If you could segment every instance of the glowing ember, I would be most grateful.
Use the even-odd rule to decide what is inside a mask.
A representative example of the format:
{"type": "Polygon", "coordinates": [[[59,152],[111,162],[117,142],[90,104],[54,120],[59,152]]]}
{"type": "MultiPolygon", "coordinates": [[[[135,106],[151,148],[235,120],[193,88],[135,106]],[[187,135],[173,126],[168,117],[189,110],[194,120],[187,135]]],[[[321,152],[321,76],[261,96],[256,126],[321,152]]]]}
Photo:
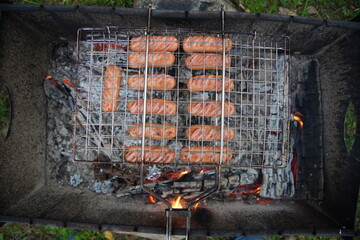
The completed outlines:
{"type": "Polygon", "coordinates": [[[181,172],[180,171],[180,176],[182,176],[189,173],[191,171],[185,170],[181,172]]]}
{"type": "Polygon", "coordinates": [[[183,207],[180,202],[181,196],[178,196],[175,202],[172,203],[172,208],[179,209],[183,208],[183,207]]]}
{"type": "Polygon", "coordinates": [[[200,170],[199,173],[200,174],[201,174],[207,171],[214,170],[214,168],[204,168],[200,170]]]}
{"type": "Polygon", "coordinates": [[[74,88],[75,88],[75,85],[66,79],[61,80],[64,82],[62,83],[64,83],[68,86],[74,88]]]}
{"type": "Polygon", "coordinates": [[[303,128],[304,124],[300,117],[298,116],[294,116],[294,118],[293,116],[294,120],[298,122],[301,128],[303,128]]]}
{"type": "Polygon", "coordinates": [[[154,196],[150,195],[148,195],[148,198],[151,203],[154,204],[156,203],[156,198],[154,196]]]}
{"type": "Polygon", "coordinates": [[[194,211],[195,210],[198,208],[199,204],[200,203],[196,203],[193,207],[194,211]]]}
{"type": "Polygon", "coordinates": [[[145,184],[150,183],[156,181],[162,182],[163,181],[169,181],[179,179],[185,175],[191,172],[192,171],[186,170],[181,170],[183,171],[172,172],[174,171],[169,171],[164,173],[160,176],[156,178],[154,178],[150,180],[146,180],[145,183],[145,184]]]}

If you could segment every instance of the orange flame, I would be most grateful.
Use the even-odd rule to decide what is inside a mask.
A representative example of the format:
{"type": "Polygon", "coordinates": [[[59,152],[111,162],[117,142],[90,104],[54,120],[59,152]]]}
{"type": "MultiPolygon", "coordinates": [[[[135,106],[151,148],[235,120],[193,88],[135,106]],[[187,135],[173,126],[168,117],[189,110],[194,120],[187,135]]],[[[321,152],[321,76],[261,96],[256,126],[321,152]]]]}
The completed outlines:
{"type": "Polygon", "coordinates": [[[172,203],[172,208],[177,208],[175,209],[183,208],[183,207],[180,202],[181,196],[178,196],[175,202],[172,203]]]}
{"type": "Polygon", "coordinates": [[[148,198],[151,203],[154,204],[156,203],[156,198],[154,196],[150,195],[148,195],[148,198]]]}
{"type": "Polygon", "coordinates": [[[199,172],[200,174],[204,172],[206,171],[203,169],[199,172]]]}
{"type": "Polygon", "coordinates": [[[194,210],[194,211],[198,208],[199,204],[200,203],[196,203],[193,208],[194,210]]]}
{"type": "Polygon", "coordinates": [[[294,120],[298,122],[301,128],[303,128],[304,124],[300,117],[298,116],[294,116],[294,118],[293,116],[294,120]]]}
{"type": "Polygon", "coordinates": [[[180,176],[182,176],[189,173],[191,171],[185,170],[181,172],[180,171],[180,176]]]}
{"type": "Polygon", "coordinates": [[[62,82],[69,86],[73,88],[75,88],[75,85],[66,79],[65,78],[61,81],[64,81],[62,82]]]}

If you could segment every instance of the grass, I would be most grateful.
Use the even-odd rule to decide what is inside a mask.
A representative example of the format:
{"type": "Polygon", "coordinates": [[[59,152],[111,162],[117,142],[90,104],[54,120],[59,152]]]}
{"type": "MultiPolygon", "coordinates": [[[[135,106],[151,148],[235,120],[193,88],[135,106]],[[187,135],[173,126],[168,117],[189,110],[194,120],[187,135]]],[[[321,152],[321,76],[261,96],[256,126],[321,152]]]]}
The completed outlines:
{"type": "Polygon", "coordinates": [[[5,137],[7,133],[10,121],[10,101],[9,96],[6,91],[1,91],[0,94],[0,137],[5,137]]]}
{"type": "Polygon", "coordinates": [[[83,230],[79,230],[63,228],[52,227],[46,226],[36,226],[25,224],[21,224],[7,223],[2,227],[0,229],[0,240],[10,239],[23,240],[31,239],[54,240],[63,240],[67,239],[72,240],[104,240],[110,238],[105,238],[104,232],[97,231],[83,230]]]}
{"type": "Polygon", "coordinates": [[[357,121],[355,109],[354,105],[350,102],[345,115],[344,126],[344,139],[347,151],[350,152],[352,149],[353,145],[355,141],[356,131],[356,123],[357,121]]]}
{"type": "Polygon", "coordinates": [[[340,20],[344,20],[348,21],[351,20],[360,14],[360,0],[336,0],[334,1],[324,0],[261,0],[232,0],[235,5],[240,6],[244,10],[248,12],[264,13],[279,14],[279,7],[283,7],[288,9],[292,11],[299,16],[321,18],[325,19],[340,20]],[[315,9],[317,13],[314,13],[313,9],[315,9]]]}

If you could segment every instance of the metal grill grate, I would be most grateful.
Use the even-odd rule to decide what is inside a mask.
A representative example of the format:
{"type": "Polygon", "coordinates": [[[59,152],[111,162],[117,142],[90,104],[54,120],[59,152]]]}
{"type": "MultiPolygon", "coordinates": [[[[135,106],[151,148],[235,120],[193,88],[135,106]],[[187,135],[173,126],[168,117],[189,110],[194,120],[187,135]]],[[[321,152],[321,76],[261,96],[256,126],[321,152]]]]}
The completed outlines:
{"type": "Polygon", "coordinates": [[[74,115],[74,120],[73,158],[77,161],[94,161],[100,153],[106,156],[114,163],[125,163],[124,154],[128,146],[141,146],[141,139],[135,139],[129,135],[130,128],[135,124],[142,126],[142,115],[129,112],[129,103],[137,99],[143,99],[146,93],[147,104],[152,104],[159,99],[174,102],[177,106],[174,116],[163,116],[152,113],[146,114],[146,124],[171,124],[176,128],[177,134],[173,139],[146,139],[143,145],[167,147],[175,151],[175,165],[189,165],[180,158],[181,149],[190,146],[221,146],[220,138],[213,141],[192,141],[186,135],[186,130],[193,125],[214,125],[220,127],[222,120],[221,116],[215,117],[196,116],[188,112],[188,104],[207,101],[217,101],[221,103],[222,97],[234,105],[236,113],[223,117],[224,129],[234,129],[235,137],[230,140],[224,139],[223,146],[232,149],[232,161],[224,162],[221,166],[228,167],[277,168],[287,166],[289,155],[289,122],[290,122],[288,93],[289,39],[283,36],[274,36],[255,33],[225,33],[225,37],[232,39],[232,49],[225,54],[231,57],[231,65],[226,67],[225,76],[234,83],[234,89],[222,91],[205,91],[193,92],[188,89],[186,83],[189,78],[201,75],[214,75],[221,78],[223,74],[222,66],[214,70],[190,70],[185,65],[186,58],[192,54],[184,52],[181,44],[187,36],[203,35],[220,36],[218,32],[197,32],[185,29],[167,29],[150,31],[148,35],[167,35],[176,37],[179,41],[179,48],[174,52],[175,62],[171,67],[159,68],[149,65],[148,74],[168,74],[177,80],[174,88],[164,91],[153,90],[149,88],[147,92],[131,89],[126,81],[133,75],[144,74],[144,68],[130,68],[128,61],[130,52],[129,44],[133,37],[144,36],[146,29],[122,29],[117,27],[85,28],[79,30],[78,39],[78,52],[79,58],[77,106],[74,115]],[[122,70],[119,103],[115,112],[104,112],[101,107],[102,103],[103,81],[105,70],[108,65],[115,65],[122,70]]]}

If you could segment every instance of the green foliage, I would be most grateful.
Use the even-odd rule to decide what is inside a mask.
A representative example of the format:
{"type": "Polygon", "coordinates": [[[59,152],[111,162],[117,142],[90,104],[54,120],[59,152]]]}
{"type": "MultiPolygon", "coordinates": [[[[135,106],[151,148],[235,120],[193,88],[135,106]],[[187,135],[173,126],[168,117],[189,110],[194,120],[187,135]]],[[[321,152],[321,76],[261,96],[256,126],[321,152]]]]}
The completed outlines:
{"type": "Polygon", "coordinates": [[[350,152],[355,141],[356,129],[356,123],[357,121],[355,109],[354,105],[350,102],[345,115],[344,126],[344,138],[347,151],[350,152]]]}
{"type": "Polygon", "coordinates": [[[275,236],[277,235],[273,236],[265,237],[266,240],[340,240],[341,238],[342,237],[334,236],[300,236],[302,235],[296,236],[275,236]]]}
{"type": "Polygon", "coordinates": [[[81,230],[70,229],[54,227],[44,226],[36,227],[31,225],[23,224],[19,224],[7,223],[2,227],[0,229],[0,240],[5,239],[15,239],[20,240],[35,239],[62,240],[66,239],[73,240],[101,240],[105,239],[103,233],[99,231],[81,230]]]}
{"type": "Polygon", "coordinates": [[[233,0],[234,3],[241,3],[246,9],[246,11],[250,12],[263,13],[278,14],[278,8],[283,7],[295,12],[298,16],[302,16],[336,20],[350,20],[360,14],[360,0],[335,0],[333,1],[323,0],[261,0],[233,0]],[[310,6],[317,10],[317,14],[310,15],[308,11],[310,6]]]}
{"type": "Polygon", "coordinates": [[[133,5],[133,0],[15,0],[12,2],[16,3],[23,4],[52,4],[59,5],[86,5],[101,6],[122,7],[132,7],[133,5]]]}
{"type": "Polygon", "coordinates": [[[8,95],[7,92],[3,91],[1,92],[0,93],[0,136],[5,136],[7,132],[9,123],[10,121],[10,100],[8,95]]]}

